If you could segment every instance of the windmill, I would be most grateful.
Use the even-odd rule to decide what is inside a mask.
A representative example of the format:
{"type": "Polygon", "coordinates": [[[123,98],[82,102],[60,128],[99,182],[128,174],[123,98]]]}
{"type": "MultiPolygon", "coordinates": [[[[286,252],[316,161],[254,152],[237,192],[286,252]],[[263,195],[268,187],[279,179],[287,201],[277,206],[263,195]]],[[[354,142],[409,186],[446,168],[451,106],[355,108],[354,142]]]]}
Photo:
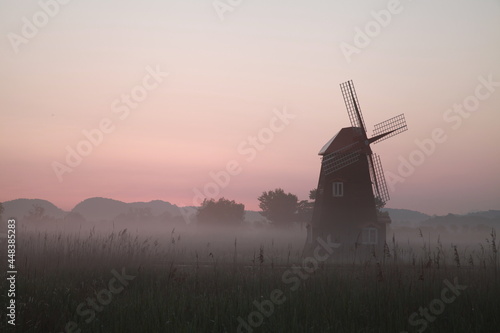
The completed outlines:
{"type": "Polygon", "coordinates": [[[372,137],[368,138],[362,113],[352,81],[341,83],[340,86],[351,124],[351,127],[342,128],[336,135],[323,146],[319,153],[322,157],[321,169],[320,173],[311,225],[308,229],[308,235],[305,250],[313,249],[318,237],[325,239],[329,236],[331,240],[340,244],[341,248],[347,249],[364,245],[383,247],[385,243],[386,224],[390,222],[390,217],[379,214],[376,205],[376,201],[386,202],[390,199],[386,184],[381,162],[379,156],[372,152],[371,146],[407,130],[406,122],[403,114],[397,116],[375,125],[372,137]]]}

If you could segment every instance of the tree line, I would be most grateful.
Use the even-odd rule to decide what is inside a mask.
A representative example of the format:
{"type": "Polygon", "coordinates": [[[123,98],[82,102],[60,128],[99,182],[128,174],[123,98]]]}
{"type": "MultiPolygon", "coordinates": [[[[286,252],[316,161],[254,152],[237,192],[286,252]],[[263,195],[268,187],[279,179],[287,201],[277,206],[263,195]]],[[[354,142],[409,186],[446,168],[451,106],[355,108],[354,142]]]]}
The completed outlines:
{"type": "MultiPolygon", "coordinates": [[[[311,190],[309,194],[309,200],[299,200],[297,196],[291,193],[287,193],[281,188],[264,192],[258,197],[260,212],[273,226],[280,227],[290,226],[294,223],[307,223],[311,221],[315,197],[316,197],[316,189],[311,190]]],[[[238,203],[223,197],[217,200],[213,199],[205,199],[197,212],[197,220],[199,225],[236,225],[244,222],[245,213],[244,204],[238,203]]]]}

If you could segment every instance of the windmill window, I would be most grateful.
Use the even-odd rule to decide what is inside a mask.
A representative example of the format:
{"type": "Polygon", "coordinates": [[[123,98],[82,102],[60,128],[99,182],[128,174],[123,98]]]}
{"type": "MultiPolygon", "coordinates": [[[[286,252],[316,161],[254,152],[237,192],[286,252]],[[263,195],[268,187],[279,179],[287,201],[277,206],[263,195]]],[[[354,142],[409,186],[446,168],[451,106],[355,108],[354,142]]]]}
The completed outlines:
{"type": "Polygon", "coordinates": [[[362,231],[362,243],[365,244],[377,244],[378,242],[378,230],[375,228],[363,228],[362,231]]]}
{"type": "Polygon", "coordinates": [[[344,193],[343,187],[343,183],[341,182],[333,182],[333,196],[336,197],[342,197],[344,193]]]}

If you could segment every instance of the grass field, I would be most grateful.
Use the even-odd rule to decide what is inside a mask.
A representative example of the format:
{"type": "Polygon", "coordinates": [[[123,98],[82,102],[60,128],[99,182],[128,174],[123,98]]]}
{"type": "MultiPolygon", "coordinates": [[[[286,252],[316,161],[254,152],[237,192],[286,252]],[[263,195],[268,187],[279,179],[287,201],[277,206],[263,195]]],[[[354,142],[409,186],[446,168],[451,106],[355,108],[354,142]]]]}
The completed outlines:
{"type": "MultiPolygon", "coordinates": [[[[126,230],[98,233],[93,230],[68,233],[31,231],[20,227],[17,240],[16,327],[8,325],[2,312],[1,332],[243,332],[482,332],[491,333],[500,332],[500,282],[495,234],[485,235],[489,240],[474,247],[465,247],[426,243],[423,236],[421,246],[409,248],[392,240],[383,255],[367,254],[345,259],[342,263],[304,261],[301,257],[302,232],[291,236],[281,232],[267,238],[258,233],[247,237],[229,234],[217,237],[207,232],[190,233],[173,230],[148,236],[126,230]]],[[[2,304],[7,304],[8,280],[2,278],[2,304]]]]}

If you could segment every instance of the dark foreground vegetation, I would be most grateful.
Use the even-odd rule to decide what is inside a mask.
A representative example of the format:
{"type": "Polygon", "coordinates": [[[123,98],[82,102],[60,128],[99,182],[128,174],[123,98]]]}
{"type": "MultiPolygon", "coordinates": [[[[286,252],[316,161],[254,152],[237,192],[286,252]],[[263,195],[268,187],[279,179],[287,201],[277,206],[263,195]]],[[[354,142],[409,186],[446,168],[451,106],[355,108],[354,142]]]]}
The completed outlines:
{"type": "MultiPolygon", "coordinates": [[[[3,315],[0,332],[146,332],[400,332],[500,332],[500,281],[495,234],[488,235],[488,242],[473,250],[426,244],[416,250],[400,247],[396,242],[389,244],[384,254],[377,256],[369,253],[359,254],[340,264],[300,258],[302,243],[270,240],[255,238],[253,246],[236,237],[225,240],[226,247],[195,238],[172,231],[167,235],[156,238],[139,236],[126,230],[100,235],[94,232],[69,234],[19,231],[17,265],[16,327],[7,324],[3,315]]],[[[1,282],[1,302],[6,305],[8,282],[4,277],[1,282]]]]}

